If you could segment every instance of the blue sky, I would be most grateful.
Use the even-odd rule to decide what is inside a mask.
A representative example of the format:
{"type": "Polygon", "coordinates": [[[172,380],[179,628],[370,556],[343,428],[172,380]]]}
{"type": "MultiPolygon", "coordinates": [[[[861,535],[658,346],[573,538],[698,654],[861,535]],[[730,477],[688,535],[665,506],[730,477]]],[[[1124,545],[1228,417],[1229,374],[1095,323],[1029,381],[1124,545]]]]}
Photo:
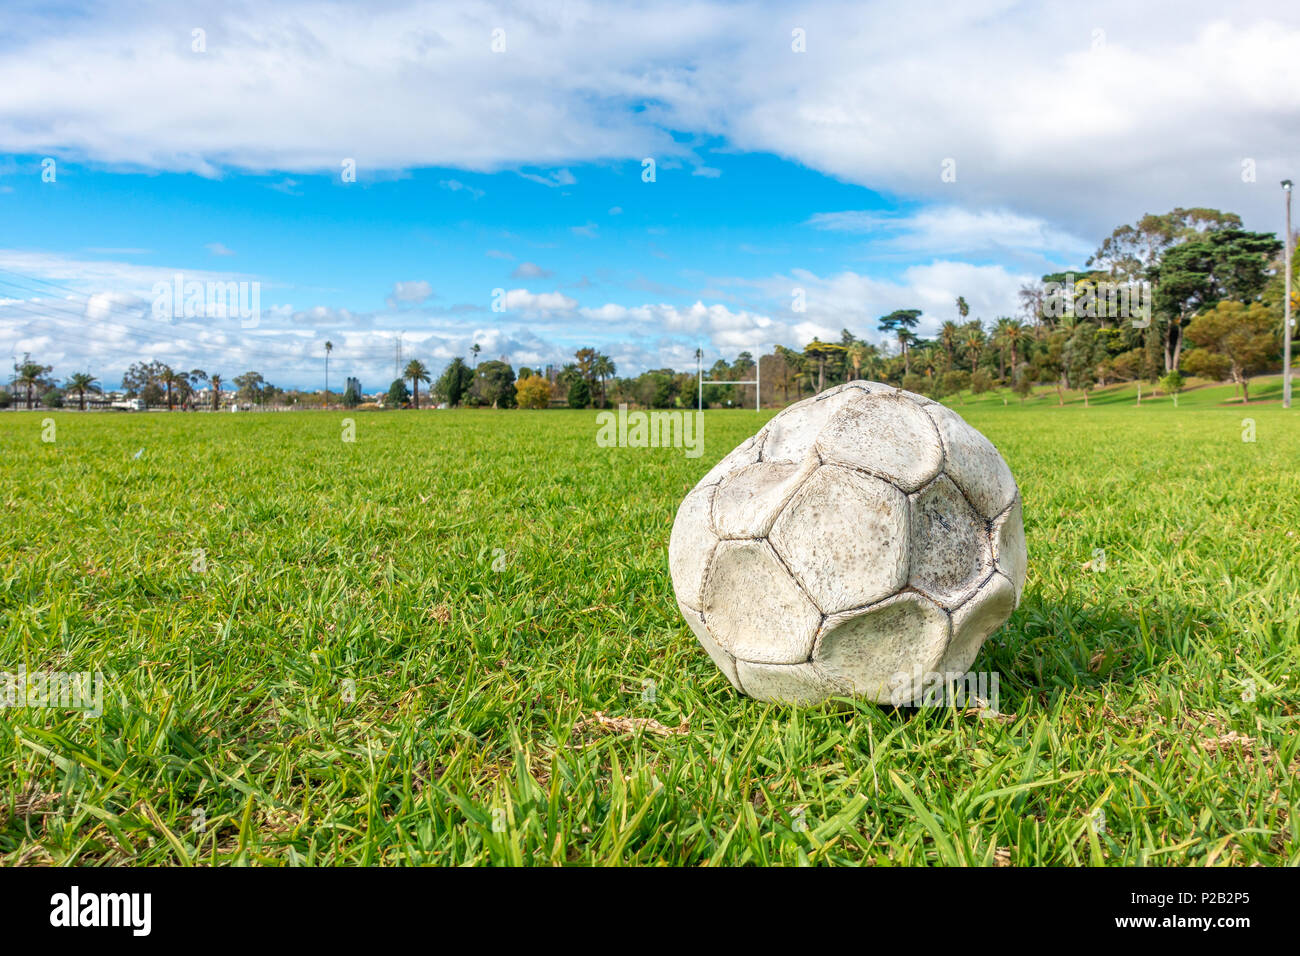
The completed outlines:
{"type": "Polygon", "coordinates": [[[88,366],[109,385],[138,357],[233,375],[254,367],[279,385],[318,386],[324,340],[335,342],[331,377],[357,373],[369,390],[387,386],[396,339],[436,371],[475,343],[518,366],[560,362],[586,344],[610,353],[624,374],[665,365],[687,368],[698,344],[711,359],[852,331],[876,340],[876,318],[896,308],[922,308],[924,334],[951,316],[959,294],[986,320],[1015,312],[1021,282],[1082,261],[1114,225],[1178,205],[1214,205],[1242,212],[1250,227],[1274,229],[1275,183],[1296,158],[1300,25],[1289,7],[1260,4],[1246,14],[1193,4],[1172,21],[1167,10],[980,2],[937,6],[924,17],[870,4],[651,4],[614,7],[562,2],[458,7],[417,3],[248,5],[242,4],[12,6],[0,15],[0,171],[0,349],[55,365],[59,377],[88,366]],[[258,282],[261,313],[255,329],[215,316],[160,322],[151,311],[152,286],[180,272],[186,279],[258,282]],[[655,160],[655,181],[642,181],[645,159],[655,160]]]}

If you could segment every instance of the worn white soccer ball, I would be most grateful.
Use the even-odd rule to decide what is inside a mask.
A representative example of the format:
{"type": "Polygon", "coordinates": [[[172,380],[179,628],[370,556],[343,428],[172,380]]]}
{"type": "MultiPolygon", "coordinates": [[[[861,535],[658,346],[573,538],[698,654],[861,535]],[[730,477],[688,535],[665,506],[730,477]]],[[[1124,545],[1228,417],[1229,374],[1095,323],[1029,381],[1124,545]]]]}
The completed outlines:
{"type": "Polygon", "coordinates": [[[678,511],[669,542],[670,571],[680,610],[701,644],[737,690],[759,699],[811,704],[835,695],[853,695],[880,703],[913,704],[938,675],[966,674],[986,638],[1005,622],[1019,601],[1027,566],[1020,497],[1012,473],[994,446],[955,412],[924,397],[881,383],[854,381],[789,407],[718,463],[685,498],[678,511]]]}

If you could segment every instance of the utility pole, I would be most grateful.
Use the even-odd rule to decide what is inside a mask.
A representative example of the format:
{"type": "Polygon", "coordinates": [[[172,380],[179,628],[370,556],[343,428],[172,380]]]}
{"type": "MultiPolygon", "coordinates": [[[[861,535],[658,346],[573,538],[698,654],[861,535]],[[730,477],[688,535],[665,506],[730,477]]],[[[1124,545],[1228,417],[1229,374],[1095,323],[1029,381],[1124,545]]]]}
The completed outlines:
{"type": "Polygon", "coordinates": [[[1286,212],[1285,247],[1285,264],[1284,342],[1283,357],[1283,408],[1287,409],[1291,408],[1291,348],[1292,334],[1291,330],[1292,316],[1292,240],[1291,209],[1292,181],[1288,179],[1281,182],[1285,195],[1286,212]]]}

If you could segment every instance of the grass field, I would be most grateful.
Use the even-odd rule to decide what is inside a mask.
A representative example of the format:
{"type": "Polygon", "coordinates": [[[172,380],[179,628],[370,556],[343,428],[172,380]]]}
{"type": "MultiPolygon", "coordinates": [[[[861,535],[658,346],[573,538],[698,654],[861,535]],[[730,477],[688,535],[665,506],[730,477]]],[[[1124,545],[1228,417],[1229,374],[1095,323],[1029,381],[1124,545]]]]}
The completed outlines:
{"type": "Polygon", "coordinates": [[[689,460],[678,450],[597,448],[594,413],[465,411],[355,414],[355,442],[342,442],[344,414],[54,414],[55,441],[42,442],[42,412],[0,415],[0,671],[102,671],[108,680],[99,719],[55,709],[0,709],[0,861],[6,864],[435,863],[1296,864],[1300,859],[1297,709],[1300,662],[1300,414],[1269,405],[1233,409],[1185,396],[1182,403],[1055,405],[1055,393],[1021,404],[990,395],[951,403],[1000,447],[1022,486],[1031,567],[1024,602],[986,646],[975,666],[1000,673],[1000,718],[940,709],[902,712],[841,701],[805,711],[738,697],[695,641],[674,607],[664,552],[677,503],[701,475],[772,413],[707,412],[705,455],[689,460]],[[1243,417],[1255,420],[1256,441],[1243,442],[1243,417]]]}

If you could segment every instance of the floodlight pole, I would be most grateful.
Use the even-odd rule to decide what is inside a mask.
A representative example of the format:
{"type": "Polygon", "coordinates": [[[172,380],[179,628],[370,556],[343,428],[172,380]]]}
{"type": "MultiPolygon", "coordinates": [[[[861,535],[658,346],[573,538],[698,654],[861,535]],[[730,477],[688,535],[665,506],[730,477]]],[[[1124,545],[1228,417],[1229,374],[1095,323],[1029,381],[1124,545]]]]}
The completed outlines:
{"type": "Polygon", "coordinates": [[[698,397],[697,395],[697,411],[702,411],[702,349],[697,347],[696,353],[697,363],[698,397]]]}
{"type": "Polygon", "coordinates": [[[1281,182],[1284,191],[1286,207],[1285,255],[1284,345],[1283,354],[1283,408],[1289,409],[1291,405],[1291,339],[1292,305],[1291,301],[1292,289],[1292,242],[1291,209],[1292,181],[1288,179],[1281,182]]]}

